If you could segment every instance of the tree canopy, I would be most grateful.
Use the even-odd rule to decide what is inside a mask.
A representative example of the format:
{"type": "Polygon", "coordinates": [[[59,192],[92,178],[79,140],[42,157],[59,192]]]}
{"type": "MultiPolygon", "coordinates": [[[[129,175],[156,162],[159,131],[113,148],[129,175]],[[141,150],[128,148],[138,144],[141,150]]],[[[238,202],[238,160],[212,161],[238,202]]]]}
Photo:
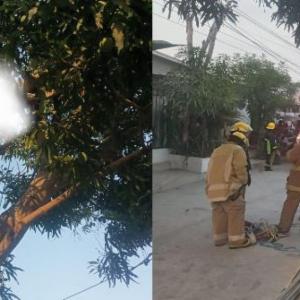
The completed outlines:
{"type": "Polygon", "coordinates": [[[94,262],[92,268],[99,276],[113,284],[119,279],[129,283],[134,276],[128,259],[137,254],[139,249],[151,244],[151,174],[149,149],[151,136],[151,0],[117,0],[111,1],[83,0],[61,0],[53,1],[11,0],[0,2],[1,25],[0,30],[0,61],[22,79],[24,99],[30,108],[33,118],[31,128],[26,134],[11,142],[3,145],[1,154],[3,163],[0,167],[0,177],[3,184],[1,206],[5,211],[0,215],[0,262],[4,267],[15,247],[29,228],[50,236],[59,236],[63,227],[74,229],[83,225],[88,229],[100,224],[105,225],[105,255],[94,262]],[[23,167],[16,170],[9,162],[17,162],[23,167]]]}
{"type": "MultiPolygon", "coordinates": [[[[234,115],[234,111],[238,100],[235,88],[235,82],[232,76],[232,67],[230,63],[229,57],[223,56],[217,58],[205,66],[205,56],[203,51],[198,48],[194,48],[192,57],[184,60],[184,65],[177,70],[169,73],[164,83],[164,92],[168,101],[169,131],[169,139],[170,143],[169,147],[173,148],[179,154],[184,154],[198,156],[207,156],[215,146],[221,139],[220,131],[226,118],[234,115]]],[[[186,51],[182,54],[186,57],[186,51]]]]}
{"type": "Polygon", "coordinates": [[[185,20],[190,17],[196,22],[197,28],[201,24],[202,26],[209,21],[213,19],[217,21],[222,23],[223,16],[226,16],[230,21],[235,22],[237,16],[232,9],[237,6],[238,1],[234,0],[230,0],[225,3],[221,1],[201,0],[165,0],[164,10],[167,9],[169,10],[169,18],[173,8],[177,7],[178,11],[178,15],[185,20]]]}
{"type": "Polygon", "coordinates": [[[299,1],[291,0],[257,0],[261,5],[265,5],[268,7],[275,7],[277,10],[272,14],[272,19],[276,21],[278,26],[283,25],[288,31],[292,31],[293,35],[295,39],[295,43],[298,47],[300,44],[300,5],[299,1]]]}
{"type": "Polygon", "coordinates": [[[168,134],[169,146],[179,154],[198,156],[209,156],[213,148],[222,142],[224,131],[226,124],[232,123],[237,113],[236,109],[246,107],[251,119],[251,124],[260,139],[263,130],[266,122],[274,118],[276,111],[293,105],[293,96],[295,92],[295,85],[291,83],[291,79],[283,65],[276,66],[264,57],[259,57],[246,55],[242,56],[238,55],[231,57],[222,55],[214,59],[205,67],[205,56],[203,50],[195,48],[191,59],[186,60],[184,66],[168,74],[165,83],[165,95],[168,101],[168,134]]]}
{"type": "Polygon", "coordinates": [[[252,125],[254,130],[258,131],[263,129],[266,122],[273,119],[275,114],[276,110],[285,108],[285,107],[293,104],[293,97],[295,90],[290,77],[283,64],[277,66],[273,63],[267,60],[264,56],[258,57],[252,55],[238,56],[240,55],[234,57],[235,71],[239,99],[242,104],[247,106],[247,109],[250,115],[252,125]]]}

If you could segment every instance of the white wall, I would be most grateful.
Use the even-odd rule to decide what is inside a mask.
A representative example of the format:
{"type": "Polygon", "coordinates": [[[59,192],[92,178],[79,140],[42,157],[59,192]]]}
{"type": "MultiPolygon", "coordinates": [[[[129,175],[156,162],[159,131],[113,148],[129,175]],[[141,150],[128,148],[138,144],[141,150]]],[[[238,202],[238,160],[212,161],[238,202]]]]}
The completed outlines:
{"type": "Polygon", "coordinates": [[[163,148],[159,149],[153,149],[152,152],[152,163],[155,164],[164,163],[169,161],[169,156],[170,150],[166,148],[163,148]]]}
{"type": "Polygon", "coordinates": [[[152,58],[152,73],[156,75],[165,75],[176,67],[178,67],[178,64],[174,62],[166,60],[166,59],[153,55],[152,58]]]}
{"type": "Polygon", "coordinates": [[[167,164],[169,165],[168,169],[180,169],[189,171],[201,174],[207,172],[208,162],[209,158],[190,157],[186,158],[185,156],[179,155],[170,154],[170,150],[168,149],[153,149],[152,152],[152,160],[153,166],[161,164],[167,164]]]}

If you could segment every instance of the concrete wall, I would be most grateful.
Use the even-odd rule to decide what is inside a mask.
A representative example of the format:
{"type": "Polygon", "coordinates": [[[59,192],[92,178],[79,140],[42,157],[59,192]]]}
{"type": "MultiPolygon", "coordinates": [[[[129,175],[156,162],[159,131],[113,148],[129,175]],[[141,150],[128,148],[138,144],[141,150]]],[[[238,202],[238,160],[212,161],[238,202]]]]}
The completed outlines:
{"type": "MultiPolygon", "coordinates": [[[[160,165],[164,165],[166,167],[164,168],[173,169],[179,169],[186,170],[197,173],[199,174],[204,173],[207,171],[208,163],[209,158],[190,157],[186,158],[185,156],[179,155],[170,154],[170,150],[168,149],[153,149],[152,152],[152,158],[153,166],[155,167],[160,165]]],[[[161,167],[160,170],[164,170],[161,167]]]]}
{"type": "Polygon", "coordinates": [[[170,149],[165,148],[162,148],[158,149],[153,149],[152,152],[152,163],[155,164],[164,163],[169,161],[169,157],[170,149]]]}
{"type": "Polygon", "coordinates": [[[209,158],[189,157],[187,157],[179,155],[170,154],[169,156],[170,166],[171,164],[171,169],[181,169],[186,170],[197,173],[205,173],[207,170],[208,162],[209,158]]]}
{"type": "Polygon", "coordinates": [[[152,58],[152,70],[153,74],[160,75],[165,75],[172,70],[177,67],[178,67],[178,63],[168,60],[165,59],[155,55],[153,55],[152,58]]]}

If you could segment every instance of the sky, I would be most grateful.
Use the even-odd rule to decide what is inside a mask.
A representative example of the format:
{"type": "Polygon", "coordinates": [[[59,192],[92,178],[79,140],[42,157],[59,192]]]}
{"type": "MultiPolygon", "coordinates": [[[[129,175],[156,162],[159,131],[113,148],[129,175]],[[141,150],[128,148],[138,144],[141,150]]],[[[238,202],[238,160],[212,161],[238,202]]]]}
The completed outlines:
{"type": "MultiPolygon", "coordinates": [[[[85,235],[75,235],[69,230],[64,230],[61,238],[51,239],[31,231],[27,233],[15,250],[13,254],[15,255],[14,265],[21,267],[25,271],[18,274],[19,285],[15,283],[10,285],[15,293],[23,300],[61,300],[99,282],[96,275],[89,274],[88,266],[88,262],[96,259],[103,240],[103,232],[93,233],[85,235]]],[[[152,300],[152,270],[151,263],[147,266],[142,266],[137,269],[138,280],[139,284],[132,283],[128,288],[126,285],[119,284],[115,288],[111,288],[105,283],[70,299],[79,300],[152,300]]],[[[147,253],[151,252],[151,249],[147,249],[147,253]]]]}
{"type": "MultiPolygon", "coordinates": [[[[239,16],[237,24],[233,26],[241,32],[237,34],[233,29],[223,26],[218,34],[213,56],[224,53],[230,55],[237,53],[254,53],[260,56],[263,52],[267,58],[277,64],[280,61],[284,61],[291,77],[294,82],[300,81],[300,49],[295,48],[294,39],[291,33],[285,31],[284,27],[277,27],[275,22],[270,21],[273,10],[267,8],[259,7],[255,0],[239,0],[238,11],[239,16]],[[248,38],[260,45],[258,46],[245,38],[248,38]]],[[[153,40],[165,40],[175,44],[186,44],[185,22],[178,18],[175,8],[169,21],[168,18],[168,12],[162,13],[162,7],[163,0],[153,0],[153,40]]],[[[194,27],[194,46],[201,46],[202,41],[207,35],[209,28],[209,23],[206,26],[198,28],[194,27]]],[[[171,48],[161,51],[167,54],[174,56],[178,50],[177,48],[171,48]]]]}

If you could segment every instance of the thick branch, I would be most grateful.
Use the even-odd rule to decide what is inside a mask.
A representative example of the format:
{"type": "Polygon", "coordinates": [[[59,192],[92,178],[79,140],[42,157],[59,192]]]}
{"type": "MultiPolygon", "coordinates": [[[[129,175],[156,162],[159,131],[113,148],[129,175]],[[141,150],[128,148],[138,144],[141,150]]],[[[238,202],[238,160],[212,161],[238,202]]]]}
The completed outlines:
{"type": "Polygon", "coordinates": [[[22,219],[22,224],[27,225],[48,212],[54,208],[58,206],[65,201],[70,198],[70,197],[74,192],[78,186],[78,183],[77,185],[68,189],[64,192],[55,198],[51,200],[45,204],[29,214],[22,219]]]}
{"type": "MultiPolygon", "coordinates": [[[[35,220],[61,204],[71,197],[78,187],[79,183],[76,184],[76,185],[66,190],[61,194],[55,198],[51,200],[39,207],[22,218],[21,221],[22,225],[28,225],[35,220]]],[[[150,151],[150,148],[142,148],[130,154],[115,161],[108,166],[109,169],[115,169],[140,156],[150,151]]]]}
{"type": "Polygon", "coordinates": [[[64,181],[58,182],[53,177],[58,178],[55,176],[48,176],[47,172],[41,170],[34,179],[33,179],[25,193],[21,196],[17,203],[1,214],[0,219],[2,223],[0,227],[0,264],[4,261],[9,254],[18,244],[29,227],[30,223],[59,205],[68,199],[77,187],[76,185],[58,196],[54,199],[49,201],[51,195],[55,194],[65,186],[64,181]]]}

